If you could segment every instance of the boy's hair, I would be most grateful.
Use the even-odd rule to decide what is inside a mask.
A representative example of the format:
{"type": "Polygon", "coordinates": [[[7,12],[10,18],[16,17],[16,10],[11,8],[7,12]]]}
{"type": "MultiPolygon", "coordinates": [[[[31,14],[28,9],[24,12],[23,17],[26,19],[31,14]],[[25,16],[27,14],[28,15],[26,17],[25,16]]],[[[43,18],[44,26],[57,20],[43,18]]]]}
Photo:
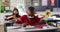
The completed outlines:
{"type": "Polygon", "coordinates": [[[49,9],[47,10],[51,10],[51,8],[49,7],[47,7],[46,10],[49,9]]]}
{"type": "Polygon", "coordinates": [[[35,8],[31,6],[32,7],[27,8],[32,12],[35,11],[35,8]]]}
{"type": "Polygon", "coordinates": [[[28,9],[31,13],[31,15],[32,17],[35,13],[35,8],[34,7],[30,7],[28,9]]]}

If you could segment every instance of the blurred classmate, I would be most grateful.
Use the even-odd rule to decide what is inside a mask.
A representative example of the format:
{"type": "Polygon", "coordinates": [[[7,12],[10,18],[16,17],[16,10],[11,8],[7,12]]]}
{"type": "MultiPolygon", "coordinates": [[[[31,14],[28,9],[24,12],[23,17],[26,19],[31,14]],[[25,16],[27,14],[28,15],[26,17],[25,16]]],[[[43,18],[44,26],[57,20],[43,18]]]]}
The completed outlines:
{"type": "Polygon", "coordinates": [[[12,15],[11,15],[5,19],[9,20],[16,19],[20,17],[19,12],[17,8],[14,8],[12,15]]]}
{"type": "Polygon", "coordinates": [[[5,26],[13,26],[13,24],[14,24],[16,19],[20,17],[19,12],[17,8],[14,8],[13,11],[12,15],[6,15],[6,19],[4,20],[10,20],[10,22],[5,24],[7,25],[5,26]]]}
{"type": "MultiPolygon", "coordinates": [[[[43,16],[45,17],[43,18],[53,17],[53,13],[51,13],[51,9],[48,7],[47,6],[46,11],[43,16]]],[[[52,24],[54,22],[48,22],[48,24],[52,24]]]]}
{"type": "Polygon", "coordinates": [[[27,25],[35,25],[39,23],[42,24],[44,24],[42,20],[40,19],[42,18],[39,18],[33,14],[35,14],[35,8],[33,7],[29,7],[27,11],[27,14],[29,15],[25,15],[21,16],[18,20],[15,20],[19,23],[23,23],[22,24],[23,27],[27,25]]]}
{"type": "Polygon", "coordinates": [[[46,12],[44,14],[44,18],[52,17],[53,15],[53,13],[51,13],[51,9],[47,7],[46,10],[46,12]]]}

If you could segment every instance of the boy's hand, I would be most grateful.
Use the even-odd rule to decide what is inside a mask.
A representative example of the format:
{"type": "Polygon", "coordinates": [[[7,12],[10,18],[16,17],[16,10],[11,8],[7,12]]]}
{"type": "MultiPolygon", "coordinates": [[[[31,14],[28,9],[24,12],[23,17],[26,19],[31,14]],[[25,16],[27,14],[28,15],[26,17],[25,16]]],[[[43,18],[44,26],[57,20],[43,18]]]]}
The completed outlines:
{"type": "Polygon", "coordinates": [[[26,23],[22,23],[21,26],[22,27],[26,26],[27,24],[26,23]]]}

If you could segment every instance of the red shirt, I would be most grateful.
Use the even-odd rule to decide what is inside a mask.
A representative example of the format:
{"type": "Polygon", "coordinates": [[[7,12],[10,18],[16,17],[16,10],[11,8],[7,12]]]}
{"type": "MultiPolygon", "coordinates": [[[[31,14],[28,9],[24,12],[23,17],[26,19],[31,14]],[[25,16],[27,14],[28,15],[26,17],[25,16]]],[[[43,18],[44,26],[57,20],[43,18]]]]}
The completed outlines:
{"type": "MultiPolygon", "coordinates": [[[[32,20],[29,19],[27,15],[22,15],[24,16],[21,16],[19,20],[16,22],[21,22],[25,23],[29,25],[32,25],[37,23],[42,19],[37,17],[38,16],[34,16],[32,20]]],[[[42,21],[41,20],[41,22],[42,22],[42,21]]]]}

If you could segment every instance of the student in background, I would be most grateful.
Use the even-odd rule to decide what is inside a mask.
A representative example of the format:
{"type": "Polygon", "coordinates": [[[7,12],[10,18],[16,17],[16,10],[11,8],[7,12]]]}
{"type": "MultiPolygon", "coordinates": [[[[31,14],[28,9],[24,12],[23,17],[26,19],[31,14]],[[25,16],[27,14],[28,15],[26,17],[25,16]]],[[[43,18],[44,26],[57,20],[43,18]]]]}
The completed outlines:
{"type": "Polygon", "coordinates": [[[44,18],[52,17],[53,15],[53,13],[51,13],[51,9],[47,7],[45,11],[46,11],[43,16],[44,16],[44,18]]]}
{"type": "Polygon", "coordinates": [[[33,7],[29,7],[27,11],[27,14],[29,15],[24,15],[20,17],[20,18],[16,20],[18,24],[19,23],[22,23],[22,27],[26,26],[27,25],[35,25],[39,23],[42,25],[43,23],[44,25],[44,21],[41,20],[43,19],[36,17],[38,16],[33,15],[35,14],[35,8],[33,7]]]}
{"type": "MultiPolygon", "coordinates": [[[[48,7],[47,6],[46,11],[43,16],[45,17],[43,18],[53,17],[53,13],[51,13],[51,9],[48,7]]],[[[54,22],[48,22],[48,24],[52,24],[54,22]]]]}
{"type": "Polygon", "coordinates": [[[16,19],[20,17],[19,12],[17,8],[14,8],[13,11],[12,15],[9,16],[5,19],[9,20],[16,19]]]}
{"type": "Polygon", "coordinates": [[[9,21],[9,23],[6,23],[6,26],[12,26],[15,25],[15,20],[20,17],[19,12],[17,8],[15,8],[13,9],[12,15],[6,15],[6,19],[5,20],[9,21]],[[10,21],[9,21],[10,20],[10,21]]]}

